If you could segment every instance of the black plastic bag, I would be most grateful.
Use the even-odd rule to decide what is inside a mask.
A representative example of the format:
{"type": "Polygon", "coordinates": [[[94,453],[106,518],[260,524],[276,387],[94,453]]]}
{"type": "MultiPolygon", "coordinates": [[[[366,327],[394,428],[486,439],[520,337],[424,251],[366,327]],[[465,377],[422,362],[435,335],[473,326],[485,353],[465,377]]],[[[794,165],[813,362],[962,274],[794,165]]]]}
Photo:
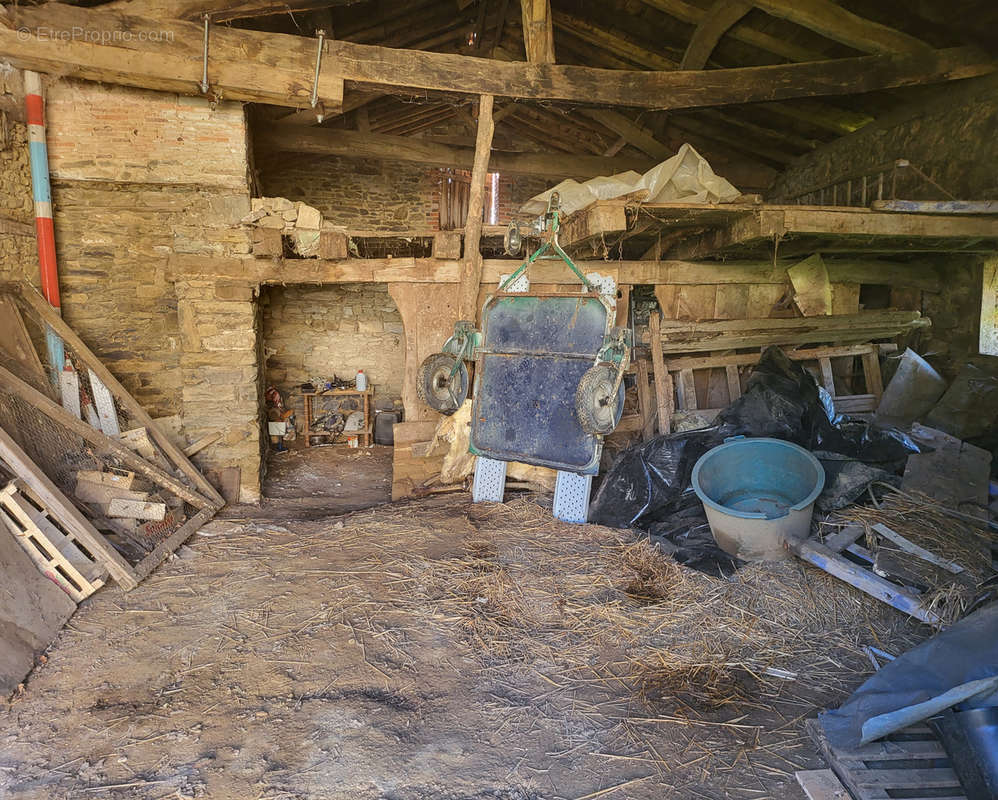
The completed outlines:
{"type": "Polygon", "coordinates": [[[702,454],[733,436],[768,437],[791,441],[810,450],[828,451],[888,470],[896,469],[910,453],[922,452],[919,446],[902,431],[837,416],[829,397],[801,365],[789,359],[780,347],[768,347],[750,376],[745,393],[717,416],[717,425],[705,429],[660,436],[624,451],[602,481],[590,508],[589,521],[614,527],[636,527],[647,530],[652,522],[661,520],[670,507],[690,485],[693,466],[702,454]]]}

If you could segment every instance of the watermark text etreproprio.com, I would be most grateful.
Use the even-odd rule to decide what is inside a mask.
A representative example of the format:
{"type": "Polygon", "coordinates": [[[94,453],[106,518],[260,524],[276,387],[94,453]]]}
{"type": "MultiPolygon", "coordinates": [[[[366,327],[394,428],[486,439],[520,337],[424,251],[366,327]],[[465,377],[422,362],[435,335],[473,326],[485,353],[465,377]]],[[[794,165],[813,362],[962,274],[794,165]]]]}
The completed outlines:
{"type": "Polygon", "coordinates": [[[74,26],[70,28],[56,28],[39,26],[34,28],[20,27],[17,31],[18,40],[25,41],[36,39],[42,41],[81,42],[99,44],[138,42],[174,42],[174,32],[169,30],[137,30],[86,28],[81,26],[74,26]]]}

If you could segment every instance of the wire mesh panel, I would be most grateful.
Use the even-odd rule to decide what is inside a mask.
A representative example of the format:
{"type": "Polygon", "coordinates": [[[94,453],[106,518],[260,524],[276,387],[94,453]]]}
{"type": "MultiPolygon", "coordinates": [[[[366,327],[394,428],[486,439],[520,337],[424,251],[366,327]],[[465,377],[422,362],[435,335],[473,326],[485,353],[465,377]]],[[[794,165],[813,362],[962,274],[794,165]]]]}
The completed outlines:
{"type": "Polygon", "coordinates": [[[152,421],[60,319],[49,320],[36,308],[31,287],[11,289],[9,285],[0,285],[0,311],[4,312],[0,330],[0,425],[34,464],[128,562],[144,575],[195,529],[192,525],[222,504],[204,496],[206,482],[173,444],[164,450],[161,433],[155,430],[152,421]],[[54,364],[45,343],[48,325],[58,326],[64,343],[62,364],[54,364]]]}

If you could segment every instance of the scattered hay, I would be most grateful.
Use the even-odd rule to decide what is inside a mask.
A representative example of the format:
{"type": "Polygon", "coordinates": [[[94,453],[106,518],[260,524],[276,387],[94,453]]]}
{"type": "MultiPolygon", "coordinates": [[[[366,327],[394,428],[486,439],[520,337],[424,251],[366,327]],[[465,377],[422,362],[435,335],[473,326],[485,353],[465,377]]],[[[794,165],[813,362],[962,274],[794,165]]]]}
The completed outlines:
{"type": "Polygon", "coordinates": [[[951,516],[938,501],[921,493],[888,487],[889,491],[878,506],[853,506],[835,516],[835,524],[859,524],[865,529],[867,545],[875,557],[875,569],[916,588],[922,593],[922,606],[938,614],[946,625],[955,622],[972,603],[983,580],[992,574],[990,546],[995,535],[951,516]],[[876,532],[872,527],[881,523],[920,547],[963,568],[963,572],[956,575],[917,557],[904,552],[896,543],[876,532]]]}

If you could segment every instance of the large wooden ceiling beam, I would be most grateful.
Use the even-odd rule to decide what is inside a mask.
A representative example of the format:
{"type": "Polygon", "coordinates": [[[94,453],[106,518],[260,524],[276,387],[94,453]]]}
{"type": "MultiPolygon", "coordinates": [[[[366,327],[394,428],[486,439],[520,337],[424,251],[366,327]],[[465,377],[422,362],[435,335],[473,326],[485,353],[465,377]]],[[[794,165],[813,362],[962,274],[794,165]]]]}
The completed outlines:
{"type": "Polygon", "coordinates": [[[101,10],[157,19],[181,19],[190,20],[201,19],[204,13],[208,13],[214,22],[223,22],[238,19],[259,17],[296,11],[304,11],[328,8],[332,6],[346,6],[358,3],[364,0],[113,0],[103,6],[101,10]]]}
{"type": "MultiPolygon", "coordinates": [[[[266,150],[366,158],[390,159],[465,169],[473,167],[474,152],[472,148],[452,147],[413,137],[406,137],[342,130],[273,125],[255,134],[256,146],[266,150]]],[[[651,160],[621,157],[609,158],[594,156],[546,153],[495,153],[491,157],[492,169],[503,173],[540,175],[547,177],[570,177],[580,179],[612,174],[630,169],[642,171],[652,166],[651,160]]]]}
{"type": "Polygon", "coordinates": [[[715,0],[697,26],[680,63],[680,69],[702,70],[706,65],[711,54],[723,35],[752,9],[753,5],[749,0],[715,0]]]}
{"type": "Polygon", "coordinates": [[[927,44],[910,35],[868,19],[856,15],[830,0],[753,0],[753,4],[770,15],[786,19],[816,32],[830,39],[868,53],[896,52],[901,53],[920,53],[930,49],[927,44]]]}
{"type": "Polygon", "coordinates": [[[526,57],[529,63],[555,63],[555,55],[550,0],[520,0],[523,32],[526,57]]]}
{"type": "MultiPolygon", "coordinates": [[[[977,76],[995,71],[995,63],[974,48],[958,48],[900,55],[877,55],[810,63],[699,71],[649,72],[592,69],[587,67],[514,63],[440,53],[392,49],[328,40],[320,78],[320,99],[336,107],[343,100],[333,92],[338,80],[350,81],[351,88],[397,88],[555,100],[597,105],[618,105],[664,109],[700,107],[811,96],[851,94],[977,76]]],[[[0,57],[14,66],[85,79],[197,95],[202,75],[202,26],[184,21],[156,21],[57,4],[11,10],[12,27],[0,27],[0,57]],[[52,34],[76,27],[86,30],[116,30],[124,34],[105,44],[52,34]],[[156,42],[139,33],[159,30],[156,42]]],[[[297,107],[305,106],[310,96],[315,65],[316,39],[215,26],[211,33],[208,73],[211,91],[225,98],[297,107]]]]}

